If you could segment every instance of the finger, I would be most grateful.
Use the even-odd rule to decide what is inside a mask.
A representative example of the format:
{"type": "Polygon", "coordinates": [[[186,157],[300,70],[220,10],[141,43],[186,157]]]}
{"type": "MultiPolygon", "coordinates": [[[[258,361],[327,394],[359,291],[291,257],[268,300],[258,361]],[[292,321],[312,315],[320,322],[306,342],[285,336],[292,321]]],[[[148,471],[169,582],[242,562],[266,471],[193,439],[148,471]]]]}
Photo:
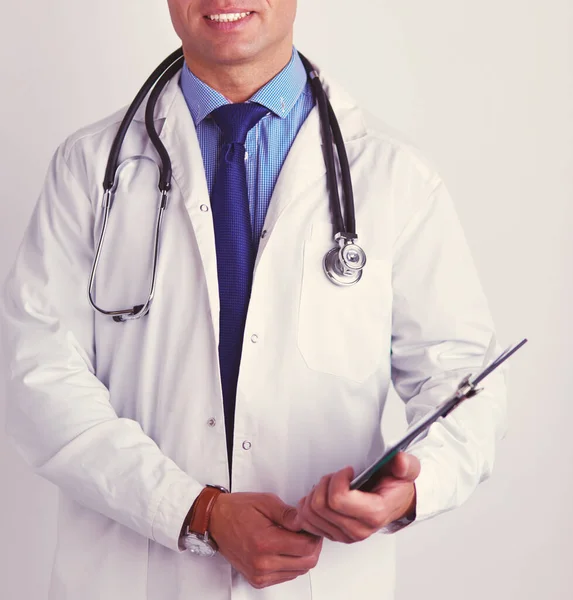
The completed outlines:
{"type": "Polygon", "coordinates": [[[327,518],[336,522],[339,527],[355,540],[362,540],[368,537],[382,526],[383,514],[383,504],[379,498],[374,499],[374,503],[369,501],[349,488],[353,475],[353,469],[347,469],[336,474],[330,479],[325,513],[327,518]]]}
{"type": "Polygon", "coordinates": [[[277,496],[273,494],[266,494],[264,500],[264,505],[258,508],[265,516],[275,523],[291,531],[298,531],[293,528],[296,524],[297,512],[295,508],[285,503],[277,496]]]}
{"type": "Polygon", "coordinates": [[[296,557],[280,554],[259,556],[254,558],[252,565],[256,575],[270,575],[276,572],[286,572],[295,571],[306,572],[315,567],[318,561],[319,554],[313,553],[303,557],[296,557]]]}
{"type": "Polygon", "coordinates": [[[421,467],[419,459],[413,455],[403,452],[399,452],[391,462],[390,467],[391,476],[401,480],[412,482],[419,476],[421,467]]]}
{"type": "Polygon", "coordinates": [[[326,537],[328,539],[332,539],[330,535],[326,535],[325,532],[316,527],[305,517],[303,517],[302,512],[306,498],[301,500],[299,504],[299,512],[300,532],[308,533],[318,537],[322,539],[326,537]]]}
{"type": "Polygon", "coordinates": [[[328,508],[341,516],[335,522],[350,535],[358,539],[364,539],[373,533],[385,524],[386,503],[384,498],[377,494],[363,492],[358,490],[350,490],[350,482],[353,476],[352,470],[345,469],[333,476],[330,480],[328,494],[328,508]]]}
{"type": "Polygon", "coordinates": [[[319,484],[307,498],[304,504],[299,510],[306,523],[312,527],[314,532],[318,531],[323,535],[329,539],[346,543],[350,543],[357,540],[340,526],[340,521],[344,522],[344,518],[328,508],[328,502],[327,498],[329,482],[332,476],[327,476],[322,478],[319,484]]]}
{"type": "Polygon", "coordinates": [[[353,468],[349,467],[336,473],[330,478],[327,494],[327,506],[334,512],[347,517],[356,518],[358,517],[352,498],[358,495],[352,494],[353,490],[350,490],[350,483],[353,477],[353,468]]]}
{"type": "Polygon", "coordinates": [[[306,574],[307,571],[292,571],[290,572],[286,572],[274,573],[270,575],[260,576],[255,576],[248,579],[250,584],[257,589],[261,589],[289,581],[293,580],[302,575],[306,574]]]}
{"type": "Polygon", "coordinates": [[[299,557],[306,557],[314,554],[321,541],[319,537],[311,532],[304,531],[295,533],[279,527],[271,527],[264,534],[264,538],[259,542],[260,549],[263,553],[299,557]]]}
{"type": "Polygon", "coordinates": [[[274,525],[267,530],[263,544],[269,553],[282,554],[296,556],[306,556],[313,553],[320,541],[317,537],[301,531],[300,519],[297,510],[285,503],[277,496],[273,494],[265,494],[262,503],[256,508],[274,525]]]}
{"type": "Polygon", "coordinates": [[[352,541],[345,532],[340,529],[337,524],[326,517],[327,503],[328,488],[331,475],[322,478],[307,499],[305,506],[305,513],[310,524],[322,532],[329,539],[336,541],[342,541],[348,543],[352,541]]]}
{"type": "Polygon", "coordinates": [[[304,517],[303,526],[304,530],[331,541],[334,541],[346,543],[351,543],[355,540],[350,539],[346,534],[334,525],[313,512],[309,507],[304,507],[304,517]]]}

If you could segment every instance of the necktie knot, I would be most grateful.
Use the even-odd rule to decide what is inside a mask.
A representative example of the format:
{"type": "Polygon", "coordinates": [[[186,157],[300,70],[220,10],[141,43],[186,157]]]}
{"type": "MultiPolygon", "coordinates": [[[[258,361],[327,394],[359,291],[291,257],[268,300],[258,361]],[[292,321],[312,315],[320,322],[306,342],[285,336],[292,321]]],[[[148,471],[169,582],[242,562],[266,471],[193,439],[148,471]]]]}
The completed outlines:
{"type": "Polygon", "coordinates": [[[213,111],[211,115],[223,134],[223,144],[234,144],[232,143],[244,144],[248,133],[268,112],[268,108],[256,103],[251,102],[247,103],[234,103],[224,105],[213,111]]]}

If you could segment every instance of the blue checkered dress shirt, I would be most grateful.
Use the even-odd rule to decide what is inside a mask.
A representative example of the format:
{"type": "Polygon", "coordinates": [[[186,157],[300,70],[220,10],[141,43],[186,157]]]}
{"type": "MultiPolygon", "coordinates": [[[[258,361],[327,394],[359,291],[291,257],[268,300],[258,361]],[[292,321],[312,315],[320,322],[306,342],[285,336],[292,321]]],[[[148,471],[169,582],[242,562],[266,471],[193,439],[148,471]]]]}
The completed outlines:
{"type": "MultiPolygon", "coordinates": [[[[251,97],[250,101],[256,102],[269,109],[269,113],[249,132],[245,143],[247,180],[253,239],[257,247],[273,190],[286,156],[298,132],[314,105],[314,99],[304,67],[294,47],[291,59],[285,68],[251,97]]],[[[211,194],[220,152],[222,135],[216,124],[209,116],[212,111],[229,102],[225,97],[197,78],[185,64],[181,72],[180,85],[196,127],[204,164],[208,188],[211,194]]]]}

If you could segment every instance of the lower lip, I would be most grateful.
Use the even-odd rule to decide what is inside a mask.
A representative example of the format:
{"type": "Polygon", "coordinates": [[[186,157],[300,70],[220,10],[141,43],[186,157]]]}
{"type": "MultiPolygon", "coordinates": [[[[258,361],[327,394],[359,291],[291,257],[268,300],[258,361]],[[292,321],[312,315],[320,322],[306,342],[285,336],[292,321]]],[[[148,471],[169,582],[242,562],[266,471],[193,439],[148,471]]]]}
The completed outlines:
{"type": "Polygon", "coordinates": [[[249,15],[243,18],[236,21],[228,22],[224,22],[214,21],[205,17],[204,19],[209,27],[216,30],[221,31],[231,31],[236,30],[243,27],[254,17],[255,13],[251,12],[249,15]]]}

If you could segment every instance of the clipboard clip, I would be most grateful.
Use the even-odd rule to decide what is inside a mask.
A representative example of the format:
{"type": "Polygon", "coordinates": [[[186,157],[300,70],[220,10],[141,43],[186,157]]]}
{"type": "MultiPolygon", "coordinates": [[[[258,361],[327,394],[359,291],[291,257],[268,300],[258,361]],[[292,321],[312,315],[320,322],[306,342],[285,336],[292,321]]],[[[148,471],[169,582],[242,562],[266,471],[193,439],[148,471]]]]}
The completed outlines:
{"type": "Polygon", "coordinates": [[[446,416],[462,401],[475,396],[483,391],[483,387],[478,388],[477,385],[497,368],[526,343],[528,339],[524,339],[518,343],[509,347],[480,372],[475,376],[471,374],[466,375],[458,385],[457,389],[454,395],[455,401],[443,416],[446,416]]]}

